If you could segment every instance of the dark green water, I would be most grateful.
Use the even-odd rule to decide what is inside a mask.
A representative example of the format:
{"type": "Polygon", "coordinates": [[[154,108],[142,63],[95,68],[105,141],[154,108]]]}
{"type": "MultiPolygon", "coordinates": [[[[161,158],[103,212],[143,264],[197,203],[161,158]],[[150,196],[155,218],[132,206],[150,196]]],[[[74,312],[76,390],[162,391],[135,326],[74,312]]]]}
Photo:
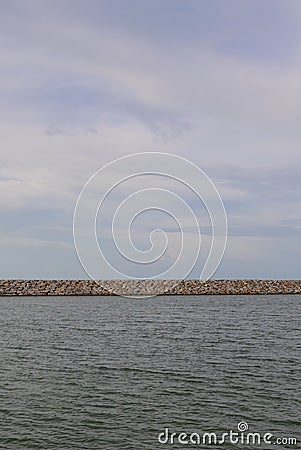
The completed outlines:
{"type": "Polygon", "coordinates": [[[198,297],[160,297],[142,300],[113,297],[0,298],[0,449],[55,449],[59,450],[96,449],[114,450],[119,449],[210,448],[301,448],[301,343],[300,337],[301,315],[301,296],[290,296],[198,297]],[[167,426],[172,433],[213,432],[221,434],[232,429],[237,431],[237,424],[243,421],[248,423],[249,431],[263,433],[271,432],[276,437],[295,437],[298,445],[251,445],[239,444],[196,445],[160,444],[157,437],[167,426]]]}

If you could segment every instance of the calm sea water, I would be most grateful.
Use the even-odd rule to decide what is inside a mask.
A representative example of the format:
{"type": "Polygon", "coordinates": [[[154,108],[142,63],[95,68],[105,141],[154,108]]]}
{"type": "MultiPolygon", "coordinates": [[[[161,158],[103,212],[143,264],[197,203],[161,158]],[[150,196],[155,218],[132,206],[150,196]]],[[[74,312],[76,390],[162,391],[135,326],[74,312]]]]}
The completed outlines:
{"type": "Polygon", "coordinates": [[[59,450],[96,449],[114,450],[118,449],[211,448],[301,448],[301,372],[301,296],[256,296],[160,297],[149,299],[125,299],[113,297],[0,298],[0,449],[55,449],[59,450]],[[236,431],[238,422],[247,422],[249,431],[263,433],[269,432],[278,437],[296,437],[298,446],[229,444],[207,445],[159,444],[158,437],[167,427],[170,432],[202,433],[207,432],[223,433],[232,429],[236,431]]]}

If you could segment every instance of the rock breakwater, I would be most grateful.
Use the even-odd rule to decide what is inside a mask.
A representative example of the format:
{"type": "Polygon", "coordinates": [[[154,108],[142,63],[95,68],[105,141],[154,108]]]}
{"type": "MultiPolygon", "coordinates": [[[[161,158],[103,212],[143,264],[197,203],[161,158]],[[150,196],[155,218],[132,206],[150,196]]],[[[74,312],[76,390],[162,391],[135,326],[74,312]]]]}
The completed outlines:
{"type": "Polygon", "coordinates": [[[136,296],[165,294],[172,295],[239,295],[262,294],[301,294],[301,280],[211,280],[207,281],[193,280],[186,280],[178,282],[174,280],[106,280],[102,281],[82,280],[0,280],[0,296],[85,296],[112,295],[116,292],[121,295],[136,296]]]}

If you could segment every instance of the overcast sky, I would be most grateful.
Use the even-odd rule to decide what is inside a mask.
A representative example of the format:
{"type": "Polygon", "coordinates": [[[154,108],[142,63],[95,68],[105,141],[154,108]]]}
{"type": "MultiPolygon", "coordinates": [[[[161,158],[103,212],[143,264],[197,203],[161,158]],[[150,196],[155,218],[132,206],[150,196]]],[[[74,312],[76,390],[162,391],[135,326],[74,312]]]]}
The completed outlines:
{"type": "MultiPolygon", "coordinates": [[[[1,79],[0,88],[1,184],[0,278],[87,278],[73,246],[72,223],[75,203],[84,184],[95,171],[112,160],[136,152],[165,152],[184,157],[196,164],[212,179],[222,196],[228,216],[229,233],[228,244],[222,263],[215,274],[215,278],[300,278],[301,240],[301,171],[301,1],[295,0],[0,0],[0,37],[1,79]]],[[[140,229],[158,228],[158,219],[149,217],[140,229]]],[[[199,277],[197,267],[190,276],[199,277]]],[[[137,233],[142,245],[144,238],[137,233]]]]}

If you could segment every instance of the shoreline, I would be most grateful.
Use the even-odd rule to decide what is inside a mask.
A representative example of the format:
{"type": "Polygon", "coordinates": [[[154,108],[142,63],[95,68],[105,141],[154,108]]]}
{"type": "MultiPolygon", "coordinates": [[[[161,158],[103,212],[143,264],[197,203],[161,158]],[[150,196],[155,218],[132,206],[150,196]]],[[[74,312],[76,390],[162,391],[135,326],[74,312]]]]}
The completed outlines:
{"type": "Polygon", "coordinates": [[[4,280],[0,280],[0,296],[100,296],[123,295],[129,296],[174,295],[248,295],[291,294],[301,294],[301,280],[286,280],[226,279],[202,281],[200,280],[185,280],[181,281],[173,280],[100,280],[99,282],[91,280],[41,280],[8,279],[4,280]]]}

